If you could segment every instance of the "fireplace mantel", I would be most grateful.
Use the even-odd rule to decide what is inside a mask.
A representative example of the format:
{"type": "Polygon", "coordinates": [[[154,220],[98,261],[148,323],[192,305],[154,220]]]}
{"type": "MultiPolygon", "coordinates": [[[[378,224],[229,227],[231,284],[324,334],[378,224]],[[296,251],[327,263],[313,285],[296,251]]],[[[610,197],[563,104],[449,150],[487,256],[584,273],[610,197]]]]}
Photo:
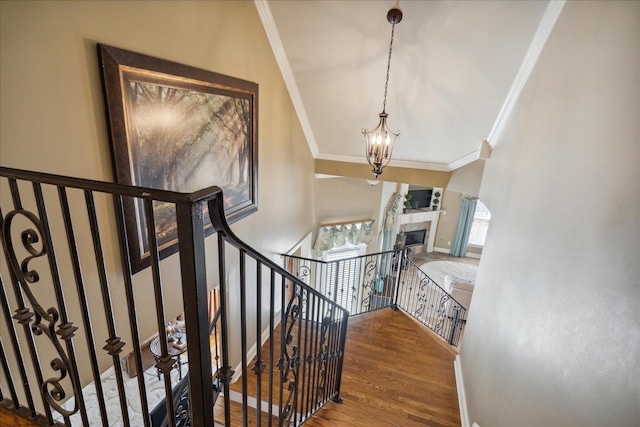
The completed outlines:
{"type": "Polygon", "coordinates": [[[402,225],[424,222],[431,222],[429,234],[427,240],[424,245],[426,252],[432,252],[433,250],[438,221],[441,210],[435,211],[415,211],[402,214],[398,214],[395,227],[395,236],[399,233],[402,225]]]}

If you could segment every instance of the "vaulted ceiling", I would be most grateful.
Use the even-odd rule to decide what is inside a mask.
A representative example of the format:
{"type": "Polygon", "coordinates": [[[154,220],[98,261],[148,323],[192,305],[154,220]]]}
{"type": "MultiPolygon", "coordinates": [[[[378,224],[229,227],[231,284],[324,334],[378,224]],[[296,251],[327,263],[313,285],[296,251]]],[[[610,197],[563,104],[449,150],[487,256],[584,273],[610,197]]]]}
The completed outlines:
{"type": "MultiPolygon", "coordinates": [[[[430,1],[407,0],[397,3],[404,15],[402,21],[396,25],[386,109],[390,128],[402,131],[394,149],[392,165],[412,168],[451,171],[478,158],[483,141],[493,142],[520,86],[527,77],[553,24],[545,11],[552,6],[548,1],[508,1],[456,0],[430,1]]],[[[374,127],[382,110],[383,95],[391,28],[386,18],[387,11],[396,5],[396,1],[256,0],[257,7],[287,84],[314,157],[318,159],[364,163],[364,140],[360,129],[374,127]]]]}

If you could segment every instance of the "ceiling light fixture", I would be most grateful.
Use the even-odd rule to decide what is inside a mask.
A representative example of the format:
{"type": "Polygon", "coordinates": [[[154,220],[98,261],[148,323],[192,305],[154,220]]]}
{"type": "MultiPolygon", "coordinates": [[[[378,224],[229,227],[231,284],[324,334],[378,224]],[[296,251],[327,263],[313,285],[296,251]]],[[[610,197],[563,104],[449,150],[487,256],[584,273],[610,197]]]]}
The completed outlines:
{"type": "Polygon", "coordinates": [[[366,139],[366,155],[368,163],[373,167],[372,171],[376,178],[381,174],[390,161],[395,141],[401,132],[392,132],[387,125],[386,102],[391,58],[394,35],[395,25],[402,20],[402,12],[397,8],[393,8],[388,11],[387,16],[388,22],[392,24],[391,37],[389,49],[382,113],[379,114],[379,122],[377,126],[370,130],[362,129],[362,133],[366,139]]]}

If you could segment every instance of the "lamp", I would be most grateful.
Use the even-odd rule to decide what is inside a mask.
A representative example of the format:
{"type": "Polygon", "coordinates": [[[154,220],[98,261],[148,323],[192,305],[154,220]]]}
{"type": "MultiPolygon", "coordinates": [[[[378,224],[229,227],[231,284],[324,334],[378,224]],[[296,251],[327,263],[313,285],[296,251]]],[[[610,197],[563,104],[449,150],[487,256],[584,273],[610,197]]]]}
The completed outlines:
{"type": "Polygon", "coordinates": [[[401,132],[392,132],[387,125],[386,101],[393,41],[394,35],[395,25],[402,20],[402,13],[398,8],[393,8],[388,11],[387,16],[388,22],[392,24],[391,36],[384,92],[383,109],[379,116],[379,122],[377,126],[370,130],[362,129],[362,133],[366,139],[366,157],[369,164],[373,167],[372,171],[376,178],[381,174],[390,161],[395,141],[401,132]]]}

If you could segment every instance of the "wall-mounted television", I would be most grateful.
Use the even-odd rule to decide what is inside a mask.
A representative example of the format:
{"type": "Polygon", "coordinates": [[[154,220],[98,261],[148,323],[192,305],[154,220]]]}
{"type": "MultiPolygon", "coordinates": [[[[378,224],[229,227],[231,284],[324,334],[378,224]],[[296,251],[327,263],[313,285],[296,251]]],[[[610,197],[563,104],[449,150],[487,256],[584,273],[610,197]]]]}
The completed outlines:
{"type": "Polygon", "coordinates": [[[421,189],[419,190],[409,190],[408,192],[412,197],[410,201],[410,209],[422,209],[430,207],[433,189],[421,189]]]}

